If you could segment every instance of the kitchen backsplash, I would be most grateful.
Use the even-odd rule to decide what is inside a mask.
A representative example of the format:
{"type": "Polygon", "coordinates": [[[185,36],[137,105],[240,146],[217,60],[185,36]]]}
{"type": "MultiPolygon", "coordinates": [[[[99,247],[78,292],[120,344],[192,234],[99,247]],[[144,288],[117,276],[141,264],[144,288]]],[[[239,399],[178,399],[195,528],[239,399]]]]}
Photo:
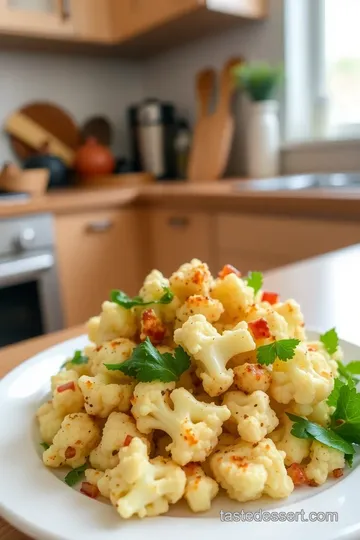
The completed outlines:
{"type": "Polygon", "coordinates": [[[7,116],[25,103],[33,101],[52,101],[68,110],[80,124],[88,117],[98,114],[108,115],[116,127],[114,143],[118,155],[128,154],[128,140],[126,126],[126,108],[132,103],[141,100],[145,95],[143,84],[143,72],[140,64],[116,59],[109,59],[102,57],[88,57],[82,56],[17,52],[0,52],[0,161],[14,158],[6,135],[1,128],[7,116]]]}

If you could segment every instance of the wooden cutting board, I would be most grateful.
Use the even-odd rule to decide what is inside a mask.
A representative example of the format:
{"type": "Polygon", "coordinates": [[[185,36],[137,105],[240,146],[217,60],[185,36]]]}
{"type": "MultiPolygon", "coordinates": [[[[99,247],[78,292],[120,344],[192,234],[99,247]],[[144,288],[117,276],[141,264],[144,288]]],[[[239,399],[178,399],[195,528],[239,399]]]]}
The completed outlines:
{"type": "MultiPolygon", "coordinates": [[[[195,129],[192,149],[190,157],[188,175],[189,180],[193,182],[207,182],[216,180],[222,178],[226,168],[231,149],[234,131],[234,120],[231,111],[231,103],[235,87],[235,80],[233,74],[233,70],[234,66],[242,62],[242,58],[232,58],[226,62],[220,75],[218,92],[216,106],[214,112],[210,114],[208,110],[204,115],[204,107],[201,109],[195,129]]],[[[201,72],[197,80],[197,92],[199,95],[199,80],[201,80],[201,72]]]]}
{"type": "MultiPolygon", "coordinates": [[[[76,151],[80,144],[80,131],[75,121],[68,112],[55,104],[44,102],[35,102],[24,106],[18,111],[43,128],[72,150],[76,151]]],[[[35,153],[34,149],[12,135],[10,137],[12,146],[15,153],[22,161],[35,153]]]]}

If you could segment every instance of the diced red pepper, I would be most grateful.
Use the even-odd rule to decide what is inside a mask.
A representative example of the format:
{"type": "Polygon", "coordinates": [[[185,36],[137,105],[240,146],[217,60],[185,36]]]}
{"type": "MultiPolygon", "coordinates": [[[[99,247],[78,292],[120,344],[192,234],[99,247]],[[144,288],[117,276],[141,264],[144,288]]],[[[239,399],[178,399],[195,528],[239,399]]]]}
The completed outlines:
{"type": "Polygon", "coordinates": [[[267,302],[272,305],[278,303],[279,299],[279,294],[271,292],[268,292],[264,291],[262,295],[262,301],[267,302]]]}
{"type": "Polygon", "coordinates": [[[336,478],[340,478],[342,477],[344,473],[342,468],[337,468],[339,469],[334,469],[332,473],[333,477],[336,478]]]}
{"type": "Polygon", "coordinates": [[[229,264],[226,264],[218,274],[218,276],[220,279],[224,279],[227,275],[232,274],[234,274],[238,276],[239,277],[241,277],[241,272],[233,266],[229,264]]]}
{"type": "Polygon", "coordinates": [[[73,447],[70,446],[66,448],[65,453],[65,457],[66,459],[70,459],[74,457],[75,457],[76,453],[76,449],[73,447]]]}
{"type": "Polygon", "coordinates": [[[64,384],[57,387],[57,392],[60,393],[64,392],[65,391],[70,390],[75,391],[76,388],[75,385],[74,381],[70,381],[70,382],[64,384]]]}
{"type": "Polygon", "coordinates": [[[248,325],[249,328],[252,333],[254,338],[257,339],[266,338],[270,338],[271,336],[270,330],[268,324],[266,320],[262,318],[259,319],[253,322],[249,322],[248,325]]]}
{"type": "Polygon", "coordinates": [[[89,483],[90,482],[83,482],[81,486],[80,492],[87,496],[91,498],[97,498],[97,497],[100,493],[98,488],[94,485],[89,483]]]}
{"type": "Polygon", "coordinates": [[[291,464],[287,469],[287,473],[293,481],[294,485],[297,486],[309,484],[309,482],[304,469],[302,466],[296,463],[291,464]]]}
{"type": "Polygon", "coordinates": [[[128,435],[125,437],[124,444],[125,447],[130,445],[131,442],[133,438],[131,435],[128,435]]]}

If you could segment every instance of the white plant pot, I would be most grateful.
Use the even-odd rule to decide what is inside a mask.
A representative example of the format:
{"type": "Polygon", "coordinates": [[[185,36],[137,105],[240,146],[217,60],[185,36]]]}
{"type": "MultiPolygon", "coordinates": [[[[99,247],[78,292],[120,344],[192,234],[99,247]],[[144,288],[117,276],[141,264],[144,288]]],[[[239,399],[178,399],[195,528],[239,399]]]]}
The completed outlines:
{"type": "Polygon", "coordinates": [[[278,102],[271,100],[260,102],[255,102],[250,105],[250,114],[247,129],[247,143],[248,175],[252,178],[260,178],[276,176],[279,174],[280,140],[280,134],[278,114],[278,102]]]}

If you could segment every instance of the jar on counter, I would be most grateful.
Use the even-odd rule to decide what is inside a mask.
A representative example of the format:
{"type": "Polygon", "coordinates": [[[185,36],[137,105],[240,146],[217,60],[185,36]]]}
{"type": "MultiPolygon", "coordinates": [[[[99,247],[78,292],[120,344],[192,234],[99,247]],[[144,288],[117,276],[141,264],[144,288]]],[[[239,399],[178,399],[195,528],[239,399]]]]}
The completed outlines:
{"type": "Polygon", "coordinates": [[[175,151],[176,155],[176,173],[177,178],[182,179],[186,179],[191,141],[191,135],[188,122],[184,119],[179,119],[178,123],[177,132],[174,142],[175,151]]]}

